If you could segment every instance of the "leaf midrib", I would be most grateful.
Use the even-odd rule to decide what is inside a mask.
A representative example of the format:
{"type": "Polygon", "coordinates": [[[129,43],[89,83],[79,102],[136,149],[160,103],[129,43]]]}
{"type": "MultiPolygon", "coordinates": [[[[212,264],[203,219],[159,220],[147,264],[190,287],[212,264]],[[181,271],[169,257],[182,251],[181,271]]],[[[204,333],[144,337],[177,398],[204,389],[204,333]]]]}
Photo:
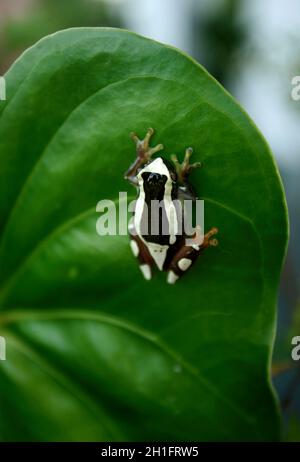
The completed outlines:
{"type": "Polygon", "coordinates": [[[249,416],[246,411],[237,406],[229,399],[224,396],[214,385],[201,375],[199,369],[191,364],[162,340],[159,336],[148,331],[140,327],[116,317],[110,316],[99,311],[95,312],[81,311],[77,309],[72,311],[62,308],[59,309],[53,310],[47,312],[34,310],[30,311],[23,310],[15,311],[10,310],[1,313],[0,322],[5,333],[6,329],[10,335],[9,325],[19,322],[62,320],[69,320],[78,321],[80,320],[97,322],[122,329],[135,335],[151,343],[160,351],[173,360],[178,364],[195,380],[208,392],[216,398],[242,419],[250,425],[255,424],[255,419],[249,416]]]}

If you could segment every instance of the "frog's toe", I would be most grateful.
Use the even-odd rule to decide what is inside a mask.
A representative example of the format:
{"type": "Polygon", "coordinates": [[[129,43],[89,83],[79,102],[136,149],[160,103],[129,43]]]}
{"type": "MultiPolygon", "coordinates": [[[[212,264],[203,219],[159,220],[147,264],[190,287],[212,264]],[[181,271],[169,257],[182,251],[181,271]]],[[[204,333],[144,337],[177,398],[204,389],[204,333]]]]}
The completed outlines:
{"type": "Polygon", "coordinates": [[[176,283],[176,282],[179,278],[179,276],[175,274],[175,272],[171,270],[168,273],[167,278],[167,282],[168,284],[172,284],[172,285],[176,283]]]}

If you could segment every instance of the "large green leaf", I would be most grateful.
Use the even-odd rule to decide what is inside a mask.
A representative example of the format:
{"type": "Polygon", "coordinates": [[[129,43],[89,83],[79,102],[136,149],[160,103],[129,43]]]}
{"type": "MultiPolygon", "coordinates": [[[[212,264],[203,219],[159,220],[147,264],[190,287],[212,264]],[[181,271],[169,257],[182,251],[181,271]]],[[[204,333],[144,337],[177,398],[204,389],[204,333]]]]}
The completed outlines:
{"type": "Polygon", "coordinates": [[[274,331],[276,293],[287,237],[287,222],[283,191],[277,170],[266,143],[242,109],[206,71],[190,58],[174,49],[121,30],[103,29],[73,29],[47,37],[25,53],[6,74],[8,99],[0,105],[0,139],[1,299],[0,329],[7,342],[7,360],[0,363],[0,438],[6,440],[277,440],[279,436],[279,415],[268,376],[274,331]],[[196,160],[201,160],[205,167],[193,175],[193,182],[205,203],[205,225],[219,227],[219,247],[207,250],[193,269],[174,286],[166,285],[165,274],[157,274],[151,282],[144,281],[129,248],[127,236],[97,236],[95,227],[98,216],[94,208],[100,199],[118,199],[119,191],[135,192],[123,179],[123,173],[136,155],[128,133],[134,129],[142,136],[149,125],[157,129],[153,143],[164,142],[166,156],[174,152],[183,153],[186,146],[193,146],[196,160]]]}

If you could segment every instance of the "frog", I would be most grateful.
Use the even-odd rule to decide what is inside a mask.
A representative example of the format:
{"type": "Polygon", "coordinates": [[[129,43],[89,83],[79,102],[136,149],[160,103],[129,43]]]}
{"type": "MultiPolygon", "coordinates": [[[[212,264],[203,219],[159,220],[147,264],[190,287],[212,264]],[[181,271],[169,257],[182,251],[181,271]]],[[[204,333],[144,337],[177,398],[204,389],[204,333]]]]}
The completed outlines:
{"type": "Polygon", "coordinates": [[[190,146],[185,151],[183,162],[181,164],[176,154],[171,154],[171,161],[164,156],[153,157],[154,154],[161,152],[164,148],[163,144],[159,144],[153,147],[149,146],[151,139],[154,134],[154,129],[150,127],[147,131],[145,137],[141,140],[134,131],[130,135],[136,147],[136,158],[125,173],[124,178],[137,189],[137,199],[135,203],[133,219],[129,223],[128,229],[130,240],[131,251],[138,261],[141,272],[146,280],[151,280],[154,267],[167,273],[167,283],[173,285],[193,267],[199,257],[206,248],[219,245],[215,236],[219,230],[214,226],[204,235],[199,224],[196,226],[192,237],[186,234],[183,224],[184,216],[180,208],[185,200],[197,201],[198,197],[189,180],[190,173],[201,166],[201,162],[189,163],[193,150],[190,146]]]}

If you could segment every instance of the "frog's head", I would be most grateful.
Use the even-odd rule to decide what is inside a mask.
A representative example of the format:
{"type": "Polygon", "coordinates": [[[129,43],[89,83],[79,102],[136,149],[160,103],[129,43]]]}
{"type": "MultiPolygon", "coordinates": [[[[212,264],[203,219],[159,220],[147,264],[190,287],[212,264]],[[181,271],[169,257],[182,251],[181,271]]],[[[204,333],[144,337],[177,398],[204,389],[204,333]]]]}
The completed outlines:
{"type": "Polygon", "coordinates": [[[171,197],[171,195],[174,190],[176,182],[176,174],[172,164],[161,157],[159,157],[154,160],[150,161],[144,168],[140,170],[137,176],[139,182],[139,186],[144,192],[147,198],[151,200],[155,199],[160,200],[166,199],[171,197]]]}

